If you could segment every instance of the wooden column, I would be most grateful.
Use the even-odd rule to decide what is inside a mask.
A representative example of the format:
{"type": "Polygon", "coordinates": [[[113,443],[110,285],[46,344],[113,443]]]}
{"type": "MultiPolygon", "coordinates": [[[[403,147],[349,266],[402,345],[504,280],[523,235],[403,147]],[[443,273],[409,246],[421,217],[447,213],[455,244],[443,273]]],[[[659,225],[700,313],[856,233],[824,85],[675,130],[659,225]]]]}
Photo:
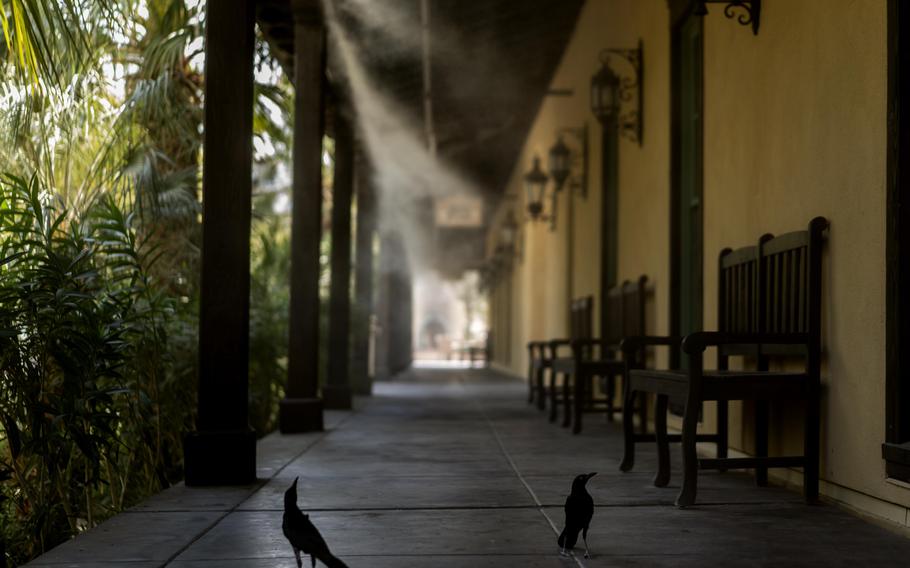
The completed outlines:
{"type": "Polygon", "coordinates": [[[379,250],[376,299],[375,309],[377,322],[377,334],[375,340],[375,379],[380,380],[386,380],[390,378],[389,363],[390,305],[390,271],[388,265],[388,249],[390,245],[388,235],[385,231],[380,231],[379,250]]]}
{"type": "Polygon", "coordinates": [[[412,281],[408,258],[401,235],[397,232],[391,232],[383,236],[381,252],[381,264],[385,288],[386,316],[383,324],[385,359],[387,375],[391,377],[407,369],[412,362],[412,281]]]}
{"type": "Polygon", "coordinates": [[[328,371],[326,384],[323,390],[323,398],[326,408],[337,409],[352,409],[352,392],[349,374],[350,320],[351,316],[350,293],[351,259],[351,210],[354,180],[354,138],[350,120],[340,104],[335,121],[335,167],[332,200],[331,287],[330,291],[328,371]]]}
{"type": "Polygon", "coordinates": [[[279,427],[282,433],[290,433],[323,430],[323,404],[318,397],[319,341],[319,262],[321,231],[322,182],[322,142],[324,122],[325,31],[318,0],[294,0],[295,32],[295,121],[294,125],[290,299],[288,379],[285,398],[280,405],[279,427]]]}
{"type": "Polygon", "coordinates": [[[248,0],[212,0],[207,3],[203,188],[203,219],[199,343],[199,373],[197,429],[185,438],[185,472],[187,485],[251,484],[256,478],[256,436],[248,424],[248,354],[249,342],[250,246],[254,25],[254,3],[248,0]]]}
{"type": "Polygon", "coordinates": [[[355,247],[355,268],[354,301],[351,360],[351,382],[354,395],[369,395],[373,392],[369,366],[371,326],[373,310],[373,294],[374,262],[373,245],[376,228],[374,187],[368,157],[361,151],[358,156],[356,171],[356,191],[357,209],[355,247]]]}
{"type": "Polygon", "coordinates": [[[392,335],[390,342],[392,353],[390,357],[390,370],[394,375],[405,371],[412,365],[413,358],[413,282],[403,245],[401,249],[405,266],[402,270],[394,275],[392,289],[393,293],[391,305],[393,309],[392,335]]]}

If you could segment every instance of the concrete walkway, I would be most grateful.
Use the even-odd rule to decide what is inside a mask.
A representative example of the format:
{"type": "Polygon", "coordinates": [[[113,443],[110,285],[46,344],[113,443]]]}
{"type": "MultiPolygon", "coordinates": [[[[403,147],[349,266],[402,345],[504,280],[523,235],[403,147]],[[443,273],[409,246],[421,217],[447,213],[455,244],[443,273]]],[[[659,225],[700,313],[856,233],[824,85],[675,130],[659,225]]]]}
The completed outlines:
{"type": "MultiPolygon", "coordinates": [[[[672,506],[680,479],[677,471],[669,489],[653,488],[654,449],[641,444],[635,473],[618,473],[622,442],[619,428],[590,416],[580,437],[547,422],[542,414],[525,403],[526,391],[523,384],[483,370],[419,371],[392,383],[378,384],[374,398],[360,400],[354,413],[328,413],[328,431],[322,434],[266,437],[259,445],[259,484],[250,487],[210,489],[173,488],[39,558],[29,566],[224,568],[296,567],[290,547],[281,534],[282,495],[296,475],[300,477],[299,504],[309,514],[335,553],[353,567],[384,567],[759,566],[910,566],[910,541],[828,506],[805,506],[797,494],[780,488],[756,488],[745,474],[702,474],[697,509],[679,510],[672,506]],[[555,538],[563,520],[562,504],[576,473],[599,471],[589,487],[597,505],[589,540],[594,558],[559,558],[555,538]]],[[[678,450],[674,446],[672,459],[678,465],[678,450]]]]}

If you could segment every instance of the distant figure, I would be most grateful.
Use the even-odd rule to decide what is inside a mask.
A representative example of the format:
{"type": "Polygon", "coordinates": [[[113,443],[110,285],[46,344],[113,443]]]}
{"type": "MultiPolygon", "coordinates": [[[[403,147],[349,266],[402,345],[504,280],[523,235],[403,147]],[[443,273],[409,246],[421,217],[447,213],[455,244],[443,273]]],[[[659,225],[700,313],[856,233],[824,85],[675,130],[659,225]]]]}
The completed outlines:
{"type": "Polygon", "coordinates": [[[302,568],[301,552],[310,555],[313,567],[315,568],[317,558],[324,564],[330,568],[347,568],[346,564],[331,554],[326,543],[316,528],[309,519],[308,515],[303,514],[297,505],[297,477],[293,483],[284,495],[284,510],[282,528],[284,534],[289,541],[293,548],[298,568],[302,568]]]}
{"type": "Polygon", "coordinates": [[[569,550],[573,549],[577,541],[578,535],[581,530],[585,546],[585,559],[590,557],[586,540],[587,533],[594,510],[594,504],[591,495],[587,492],[586,487],[587,481],[597,473],[581,474],[575,477],[572,486],[571,493],[567,498],[565,504],[565,527],[557,539],[560,547],[560,554],[567,555],[569,550]]]}

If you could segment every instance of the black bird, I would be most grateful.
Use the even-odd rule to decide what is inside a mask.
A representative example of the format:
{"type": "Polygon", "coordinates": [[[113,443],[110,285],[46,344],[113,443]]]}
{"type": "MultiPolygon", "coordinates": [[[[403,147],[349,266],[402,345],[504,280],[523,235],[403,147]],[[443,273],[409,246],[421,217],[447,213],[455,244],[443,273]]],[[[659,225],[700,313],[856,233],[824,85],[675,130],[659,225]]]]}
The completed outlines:
{"type": "Polygon", "coordinates": [[[588,474],[581,474],[575,477],[572,486],[571,493],[567,498],[565,504],[565,527],[558,538],[558,544],[561,548],[560,553],[564,555],[576,545],[579,533],[581,531],[585,545],[585,558],[589,558],[589,553],[586,538],[590,523],[593,516],[594,508],[593,499],[586,489],[586,485],[589,479],[594,476],[596,472],[588,474]]]}
{"type": "Polygon", "coordinates": [[[325,541],[307,515],[302,512],[297,505],[297,477],[294,482],[284,494],[284,510],[282,528],[284,534],[289,541],[293,548],[298,568],[302,568],[301,551],[311,557],[312,566],[315,568],[317,558],[329,568],[347,568],[346,564],[336,557],[332,555],[325,541]]]}

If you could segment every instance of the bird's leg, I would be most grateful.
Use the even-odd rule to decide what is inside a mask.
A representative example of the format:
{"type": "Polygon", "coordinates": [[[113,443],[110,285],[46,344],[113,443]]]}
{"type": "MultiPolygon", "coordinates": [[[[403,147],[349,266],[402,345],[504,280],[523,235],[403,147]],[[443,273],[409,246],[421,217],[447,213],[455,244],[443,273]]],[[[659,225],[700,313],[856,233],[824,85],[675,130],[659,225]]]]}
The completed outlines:
{"type": "Polygon", "coordinates": [[[568,553],[566,548],[564,547],[560,547],[560,552],[558,553],[562,556],[568,556],[568,553]]]}
{"type": "Polygon", "coordinates": [[[312,568],[315,568],[316,564],[316,557],[313,555],[311,555],[311,558],[312,568]]]}
{"type": "Polygon", "coordinates": [[[293,549],[297,564],[298,568],[302,568],[302,562],[299,548],[293,547],[293,549]]]}
{"type": "Polygon", "coordinates": [[[590,558],[590,555],[586,538],[588,528],[586,526],[583,530],[583,535],[582,533],[584,543],[585,545],[585,551],[584,558],[590,558]]]}

